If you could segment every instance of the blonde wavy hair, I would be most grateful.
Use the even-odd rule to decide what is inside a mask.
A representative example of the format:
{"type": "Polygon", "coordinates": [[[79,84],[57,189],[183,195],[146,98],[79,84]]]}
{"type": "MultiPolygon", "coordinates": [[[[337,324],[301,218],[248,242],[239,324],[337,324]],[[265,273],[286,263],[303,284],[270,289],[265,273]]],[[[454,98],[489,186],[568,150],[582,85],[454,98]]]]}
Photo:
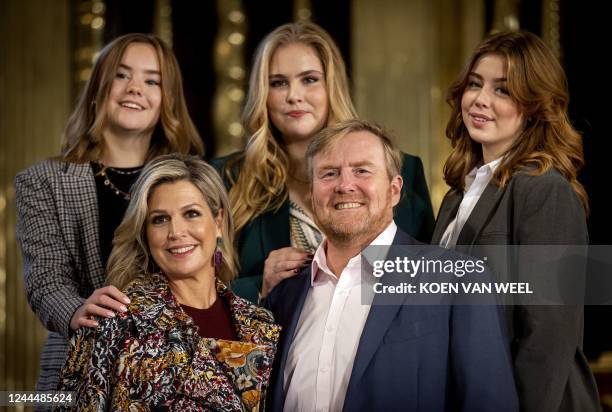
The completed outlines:
{"type": "Polygon", "coordinates": [[[456,189],[463,189],[466,175],[476,166],[483,161],[481,145],[472,140],[462,119],[461,100],[469,79],[469,75],[480,58],[488,54],[497,54],[504,58],[507,64],[507,85],[510,95],[526,119],[524,129],[505,154],[504,161],[497,167],[493,181],[503,188],[516,172],[525,171],[533,175],[540,175],[552,168],[557,169],[569,182],[588,213],[588,198],[583,186],[577,181],[577,173],[584,163],[582,137],[572,126],[567,113],[569,98],[566,76],[558,60],[542,40],[532,33],[519,31],[505,31],[488,37],[476,48],[466,68],[455,83],[449,89],[447,101],[452,111],[446,130],[446,136],[450,139],[453,149],[444,166],[444,178],[448,185],[456,189]]]}
{"type": "Polygon", "coordinates": [[[220,248],[223,256],[221,266],[216,269],[216,275],[224,284],[229,284],[236,276],[238,269],[237,256],[233,245],[234,234],[228,197],[222,181],[215,169],[200,158],[176,153],[158,157],[146,165],[131,190],[131,200],[121,223],[115,232],[113,247],[107,266],[107,283],[122,289],[132,280],[142,273],[153,273],[159,271],[158,265],[152,259],[146,236],[146,229],[148,210],[148,202],[155,188],[162,184],[180,181],[188,181],[195,185],[202,194],[213,216],[217,216],[220,210],[222,215],[221,233],[222,241],[220,248]]]}
{"type": "Polygon", "coordinates": [[[201,156],[205,153],[202,140],[189,115],[183,91],[183,84],[179,66],[172,50],[160,39],[156,35],[137,33],[131,33],[116,38],[103,48],[94,64],[90,78],[81,93],[76,106],[69,119],[64,131],[61,151],[63,159],[70,162],[82,163],[99,159],[103,144],[103,132],[108,121],[107,103],[112,85],[124,53],[130,44],[137,43],[148,44],[154,48],[159,62],[161,75],[161,96],[160,119],[154,130],[149,150],[146,157],[147,161],[159,155],[175,152],[196,154],[201,156]]]}
{"type": "Polygon", "coordinates": [[[326,125],[357,117],[350,95],[345,65],[338,48],[328,33],[316,24],[299,22],[282,25],[267,35],[260,44],[256,52],[249,83],[249,89],[242,117],[243,124],[249,138],[243,155],[226,165],[225,173],[233,185],[229,193],[236,230],[239,231],[253,219],[267,211],[276,210],[286,201],[288,195],[286,185],[289,168],[289,161],[282,138],[270,120],[267,108],[267,101],[269,89],[269,65],[275,51],[281,46],[293,43],[301,43],[314,48],[322,64],[329,102],[329,112],[326,125]],[[235,176],[236,167],[243,172],[235,176]]]}

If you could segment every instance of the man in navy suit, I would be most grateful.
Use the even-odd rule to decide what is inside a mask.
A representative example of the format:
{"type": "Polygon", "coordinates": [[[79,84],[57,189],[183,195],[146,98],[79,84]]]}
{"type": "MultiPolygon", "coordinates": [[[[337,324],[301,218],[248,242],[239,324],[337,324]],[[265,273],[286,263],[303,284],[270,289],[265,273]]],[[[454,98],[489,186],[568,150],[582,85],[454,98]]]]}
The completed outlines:
{"type": "Polygon", "coordinates": [[[325,239],[316,252],[312,262],[301,273],[278,284],[266,298],[266,304],[283,327],[267,404],[274,411],[387,411],[391,410],[430,411],[464,410],[469,411],[517,411],[518,405],[503,317],[496,306],[442,305],[377,305],[378,296],[368,303],[361,300],[361,252],[369,245],[419,244],[398,229],[393,220],[393,207],[398,203],[402,186],[401,169],[401,154],[381,129],[366,122],[351,119],[319,132],[310,145],[307,154],[309,173],[311,178],[312,214],[325,239]]]}

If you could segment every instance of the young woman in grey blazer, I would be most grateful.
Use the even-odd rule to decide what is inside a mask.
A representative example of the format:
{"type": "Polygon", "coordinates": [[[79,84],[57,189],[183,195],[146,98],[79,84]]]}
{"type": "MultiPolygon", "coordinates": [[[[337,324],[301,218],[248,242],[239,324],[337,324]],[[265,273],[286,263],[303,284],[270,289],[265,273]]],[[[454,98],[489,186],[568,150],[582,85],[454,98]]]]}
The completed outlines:
{"type": "MultiPolygon", "coordinates": [[[[588,243],[586,220],[588,202],[584,187],[576,180],[577,171],[583,164],[582,136],[570,125],[567,112],[568,102],[567,82],[562,67],[547,46],[535,35],[525,32],[502,32],[485,39],[476,49],[465,71],[450,89],[448,101],[453,111],[445,132],[454,148],[444,167],[445,180],[451,188],[442,202],[432,241],[445,247],[456,247],[467,250],[476,246],[481,253],[492,245],[584,245],[588,243]]],[[[507,306],[509,334],[520,406],[522,411],[594,411],[599,409],[597,388],[582,349],[583,307],[574,305],[554,306],[524,306],[507,306]]]]}
{"type": "Polygon", "coordinates": [[[18,212],[17,236],[23,253],[25,286],[29,304],[49,332],[41,357],[37,390],[53,390],[57,388],[59,371],[66,359],[69,337],[78,327],[97,327],[96,317],[112,317],[129,302],[126,296],[113,286],[105,286],[105,265],[112,246],[112,236],[127,207],[130,188],[145,163],[158,155],[174,152],[203,154],[202,141],[187,112],[178,64],[170,48],[154,35],[127,34],[112,41],[102,50],[93,67],[92,73],[65,128],[60,156],[46,160],[19,173],[15,179],[16,200],[18,212]]]}

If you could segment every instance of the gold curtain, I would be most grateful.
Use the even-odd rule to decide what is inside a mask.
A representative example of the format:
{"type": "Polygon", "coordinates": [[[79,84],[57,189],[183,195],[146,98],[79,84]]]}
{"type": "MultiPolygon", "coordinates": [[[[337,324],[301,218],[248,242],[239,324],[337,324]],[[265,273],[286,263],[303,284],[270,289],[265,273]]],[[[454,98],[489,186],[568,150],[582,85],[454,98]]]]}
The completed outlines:
{"type": "Polygon", "coordinates": [[[39,354],[46,332],[27,305],[23,284],[20,253],[15,238],[15,225],[16,215],[13,182],[16,173],[37,161],[59,152],[60,136],[71,105],[70,87],[71,59],[69,36],[69,1],[3,0],[0,4],[0,100],[0,333],[0,390],[34,390],[37,375],[39,354]]]}
{"type": "Polygon", "coordinates": [[[402,150],[417,155],[422,158],[435,212],[448,188],[442,180],[442,167],[451,147],[444,136],[444,131],[449,112],[445,99],[446,89],[461,69],[472,49],[484,35],[484,3],[467,0],[414,0],[405,2],[392,0],[354,0],[353,5],[353,34],[352,43],[354,95],[358,111],[362,117],[380,123],[392,132],[402,150]]]}

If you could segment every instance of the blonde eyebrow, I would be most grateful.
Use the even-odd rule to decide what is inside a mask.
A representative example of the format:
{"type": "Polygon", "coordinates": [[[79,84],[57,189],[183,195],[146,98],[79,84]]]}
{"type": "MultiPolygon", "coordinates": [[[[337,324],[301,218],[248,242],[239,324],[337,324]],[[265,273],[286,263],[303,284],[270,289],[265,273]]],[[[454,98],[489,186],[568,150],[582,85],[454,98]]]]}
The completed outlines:
{"type": "MultiPolygon", "coordinates": [[[[315,74],[323,75],[322,71],[317,70],[313,69],[312,70],[308,70],[298,73],[296,77],[303,77],[308,75],[315,74]]],[[[270,80],[272,78],[285,78],[288,76],[281,74],[270,74],[269,76],[270,80]]]]}

